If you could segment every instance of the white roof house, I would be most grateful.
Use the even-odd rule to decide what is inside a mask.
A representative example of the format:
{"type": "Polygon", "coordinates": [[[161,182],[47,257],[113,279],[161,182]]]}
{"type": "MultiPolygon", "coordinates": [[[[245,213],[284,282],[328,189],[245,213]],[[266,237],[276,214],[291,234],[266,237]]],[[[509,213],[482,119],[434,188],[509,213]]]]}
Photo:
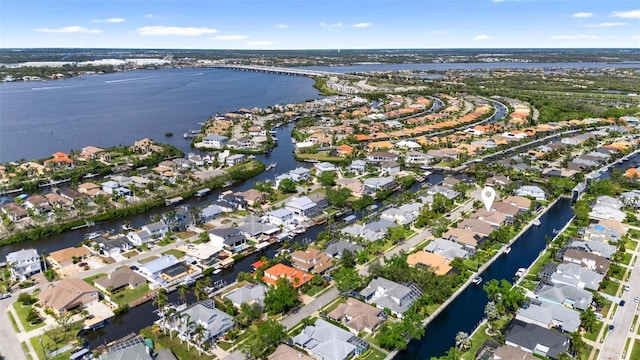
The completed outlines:
{"type": "Polygon", "coordinates": [[[546,194],[544,190],[537,186],[527,185],[525,185],[515,190],[515,195],[520,196],[528,197],[532,197],[538,200],[545,200],[546,198],[546,194]]]}
{"type": "Polygon", "coordinates": [[[318,173],[321,173],[327,171],[334,172],[338,170],[338,169],[334,164],[327,162],[318,162],[320,163],[316,163],[314,166],[318,173]]]}
{"type": "Polygon", "coordinates": [[[35,249],[24,249],[7,254],[6,259],[7,263],[11,264],[11,272],[13,278],[24,279],[29,276],[41,272],[41,263],[39,255],[35,249]]]}

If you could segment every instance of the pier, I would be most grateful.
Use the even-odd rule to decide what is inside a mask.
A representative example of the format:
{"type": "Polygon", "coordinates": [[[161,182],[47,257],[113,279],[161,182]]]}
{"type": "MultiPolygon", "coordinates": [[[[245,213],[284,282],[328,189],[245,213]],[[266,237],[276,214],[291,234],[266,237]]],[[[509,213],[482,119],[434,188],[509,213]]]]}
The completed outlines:
{"type": "Polygon", "coordinates": [[[231,65],[221,64],[210,66],[214,68],[231,70],[253,72],[259,72],[273,74],[297,76],[305,76],[309,77],[322,76],[345,77],[350,75],[334,72],[300,69],[270,66],[248,65],[231,65]]]}

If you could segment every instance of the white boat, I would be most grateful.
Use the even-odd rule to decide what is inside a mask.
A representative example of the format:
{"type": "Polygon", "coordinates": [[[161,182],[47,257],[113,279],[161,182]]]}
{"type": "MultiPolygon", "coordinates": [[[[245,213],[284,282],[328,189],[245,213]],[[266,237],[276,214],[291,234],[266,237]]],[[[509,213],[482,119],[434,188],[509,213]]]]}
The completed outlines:
{"type": "Polygon", "coordinates": [[[517,272],[515,274],[516,277],[520,277],[524,275],[525,274],[527,269],[525,268],[519,268],[517,272]]]}
{"type": "Polygon", "coordinates": [[[474,285],[478,285],[484,280],[480,277],[475,277],[476,278],[473,278],[472,282],[474,285]]]}
{"type": "Polygon", "coordinates": [[[511,249],[512,248],[508,246],[504,249],[504,253],[505,255],[510,253],[511,249]]]}
{"type": "Polygon", "coordinates": [[[536,219],[531,223],[535,226],[539,226],[541,225],[541,221],[538,219],[536,219]]]}
{"type": "Polygon", "coordinates": [[[215,270],[214,269],[213,274],[218,274],[223,270],[219,268],[215,270]]]}

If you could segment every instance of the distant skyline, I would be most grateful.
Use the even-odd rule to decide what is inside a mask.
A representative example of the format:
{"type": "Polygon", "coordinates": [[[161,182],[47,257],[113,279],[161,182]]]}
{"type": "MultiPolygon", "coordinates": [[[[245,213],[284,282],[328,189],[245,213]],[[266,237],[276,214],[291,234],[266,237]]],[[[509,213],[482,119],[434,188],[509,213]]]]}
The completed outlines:
{"type": "Polygon", "coordinates": [[[54,0],[2,0],[0,7],[0,48],[128,48],[297,50],[302,49],[477,48],[640,48],[640,1],[636,0],[54,0]]]}

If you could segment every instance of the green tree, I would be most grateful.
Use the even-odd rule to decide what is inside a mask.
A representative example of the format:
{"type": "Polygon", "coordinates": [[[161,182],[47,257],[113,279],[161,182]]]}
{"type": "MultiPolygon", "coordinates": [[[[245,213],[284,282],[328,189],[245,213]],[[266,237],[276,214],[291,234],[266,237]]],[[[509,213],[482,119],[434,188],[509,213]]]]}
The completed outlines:
{"type": "Polygon", "coordinates": [[[431,205],[431,210],[435,212],[435,213],[442,214],[446,213],[453,203],[453,201],[447,198],[444,194],[438,193],[437,193],[433,195],[433,202],[431,205]]]}
{"type": "Polygon", "coordinates": [[[249,359],[264,359],[282,342],[288,339],[288,335],[285,326],[270,318],[267,318],[267,320],[259,324],[254,328],[247,330],[249,333],[246,339],[243,343],[240,351],[249,359]]]}
{"type": "Polygon", "coordinates": [[[258,303],[254,303],[250,305],[246,303],[242,303],[238,312],[235,318],[236,323],[242,328],[246,328],[247,327],[256,320],[260,318],[263,312],[262,306],[258,303]]]}
{"type": "Polygon", "coordinates": [[[282,180],[281,180],[278,186],[278,188],[281,192],[286,193],[292,193],[296,192],[296,186],[294,181],[290,179],[284,179],[282,180]]]}
{"type": "Polygon", "coordinates": [[[27,322],[32,323],[30,324],[40,323],[42,320],[39,315],[37,310],[33,307],[32,306],[28,313],[26,318],[27,322]]]}
{"type": "Polygon", "coordinates": [[[316,176],[317,180],[324,186],[326,187],[330,187],[335,185],[335,180],[336,176],[334,172],[330,171],[324,171],[317,175],[316,176]]]}
{"type": "Polygon", "coordinates": [[[347,201],[351,194],[350,190],[346,188],[337,188],[339,189],[331,188],[326,189],[326,196],[329,203],[337,208],[343,208],[347,202],[347,201]]]}
{"type": "Polygon", "coordinates": [[[337,289],[343,292],[356,289],[360,289],[362,287],[364,280],[359,274],[357,270],[353,268],[344,267],[334,272],[333,276],[337,289]]]}
{"type": "Polygon", "coordinates": [[[340,261],[341,266],[345,267],[346,268],[351,268],[355,267],[356,261],[354,253],[350,250],[349,249],[345,249],[342,253],[340,261]]]}
{"type": "Polygon", "coordinates": [[[291,283],[285,278],[281,278],[276,281],[276,285],[269,288],[265,294],[264,302],[265,308],[269,314],[275,314],[285,312],[287,311],[299,303],[298,293],[293,287],[291,283]]]}
{"type": "Polygon", "coordinates": [[[574,207],[575,220],[576,226],[581,227],[589,225],[589,216],[590,208],[589,204],[586,200],[582,199],[575,202],[574,207]]]}
{"type": "Polygon", "coordinates": [[[465,351],[471,346],[471,340],[468,334],[465,332],[460,331],[456,334],[455,341],[456,347],[460,349],[460,350],[464,352],[465,351]]]}
{"type": "Polygon", "coordinates": [[[385,323],[382,327],[377,337],[378,340],[381,347],[388,350],[403,350],[407,347],[408,341],[404,335],[403,326],[401,322],[395,322],[393,323],[385,323]]]}
{"type": "Polygon", "coordinates": [[[585,332],[591,332],[596,323],[597,319],[595,313],[591,308],[587,308],[586,310],[580,313],[581,327],[585,332]]]}

